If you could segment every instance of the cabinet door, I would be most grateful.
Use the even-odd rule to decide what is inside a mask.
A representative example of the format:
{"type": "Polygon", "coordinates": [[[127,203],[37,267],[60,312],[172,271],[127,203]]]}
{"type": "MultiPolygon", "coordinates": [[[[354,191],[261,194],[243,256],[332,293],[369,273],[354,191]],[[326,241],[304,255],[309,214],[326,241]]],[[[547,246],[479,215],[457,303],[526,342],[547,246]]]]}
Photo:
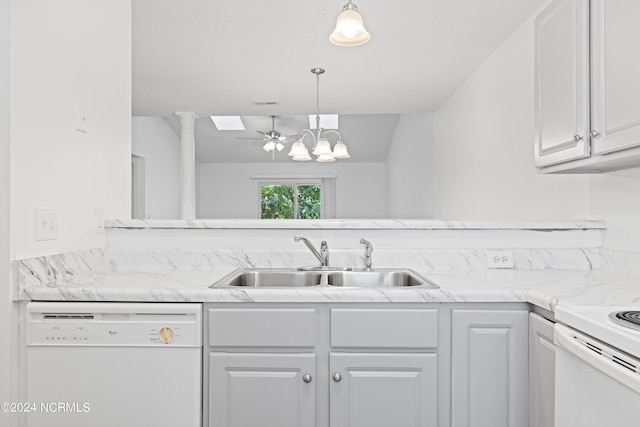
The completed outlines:
{"type": "Polygon", "coordinates": [[[414,427],[437,426],[437,354],[418,354],[330,353],[331,386],[330,391],[330,427],[387,427],[391,426],[414,427]]]}
{"type": "Polygon", "coordinates": [[[588,0],[555,0],[536,18],[535,25],[535,158],[536,166],[540,167],[590,156],[589,117],[589,15],[588,0]]]}
{"type": "Polygon", "coordinates": [[[591,41],[592,63],[592,129],[597,133],[593,142],[594,154],[600,154],[640,145],[640,56],[636,50],[640,39],[640,2],[636,0],[592,0],[592,20],[591,41]]]}
{"type": "Polygon", "coordinates": [[[209,427],[247,427],[258,426],[303,427],[315,425],[315,354],[227,353],[210,353],[209,358],[210,377],[209,382],[209,427]]]}
{"type": "Polygon", "coordinates": [[[554,427],[555,371],[555,363],[554,324],[535,313],[531,313],[529,321],[529,402],[529,427],[554,427]]]}
{"type": "Polygon", "coordinates": [[[528,315],[527,310],[453,310],[452,321],[452,427],[519,427],[527,425],[528,359],[527,349],[528,315]]]}

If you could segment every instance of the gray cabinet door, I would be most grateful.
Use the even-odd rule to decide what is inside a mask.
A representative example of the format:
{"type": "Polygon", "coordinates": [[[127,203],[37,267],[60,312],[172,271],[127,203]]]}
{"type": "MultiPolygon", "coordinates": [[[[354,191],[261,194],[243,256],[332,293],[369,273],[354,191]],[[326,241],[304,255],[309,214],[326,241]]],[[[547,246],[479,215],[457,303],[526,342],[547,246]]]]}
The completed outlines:
{"type": "Polygon", "coordinates": [[[555,0],[536,18],[535,25],[535,160],[537,168],[590,156],[590,131],[589,80],[589,0],[555,0]]]}
{"type": "Polygon", "coordinates": [[[452,310],[452,427],[519,427],[526,426],[528,421],[528,310],[452,310]]]}
{"type": "Polygon", "coordinates": [[[290,427],[311,427],[315,426],[316,384],[315,371],[316,365],[315,354],[238,353],[215,353],[209,353],[209,427],[262,427],[267,426],[290,427]]]}
{"type": "Polygon", "coordinates": [[[438,422],[437,411],[437,354],[419,354],[393,353],[389,354],[369,353],[330,353],[330,427],[388,427],[392,426],[413,427],[436,427],[438,422]]]}
{"type": "Polygon", "coordinates": [[[594,131],[593,150],[594,154],[601,154],[640,145],[640,56],[637,51],[638,40],[640,40],[640,2],[636,0],[591,0],[591,31],[592,75],[591,79],[592,89],[592,127],[594,131]]]}
{"type": "Polygon", "coordinates": [[[530,380],[529,411],[530,427],[554,427],[555,372],[554,324],[535,313],[531,313],[529,324],[529,376],[530,380]]]}

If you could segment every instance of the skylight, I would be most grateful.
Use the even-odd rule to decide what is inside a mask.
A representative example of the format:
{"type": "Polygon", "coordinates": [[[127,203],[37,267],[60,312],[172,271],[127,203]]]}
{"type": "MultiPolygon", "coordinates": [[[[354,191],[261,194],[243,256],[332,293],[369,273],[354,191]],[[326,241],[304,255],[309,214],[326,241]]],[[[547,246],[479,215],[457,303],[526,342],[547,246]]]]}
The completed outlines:
{"type": "MultiPolygon", "coordinates": [[[[320,114],[320,127],[324,129],[338,129],[339,115],[337,114],[320,114]]],[[[316,129],[316,115],[309,115],[309,119],[310,129],[316,129]]]]}
{"type": "Polygon", "coordinates": [[[239,116],[211,116],[212,121],[218,130],[246,130],[241,119],[239,116]]]}

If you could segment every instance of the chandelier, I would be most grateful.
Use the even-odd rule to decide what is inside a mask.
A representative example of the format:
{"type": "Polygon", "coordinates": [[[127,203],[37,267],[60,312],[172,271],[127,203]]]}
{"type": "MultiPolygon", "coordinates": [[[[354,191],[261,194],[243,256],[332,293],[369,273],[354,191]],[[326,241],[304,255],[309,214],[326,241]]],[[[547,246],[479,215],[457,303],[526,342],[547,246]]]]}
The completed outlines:
{"type": "Polygon", "coordinates": [[[316,133],[308,129],[304,129],[300,131],[295,142],[292,146],[288,154],[294,161],[308,161],[312,159],[307,148],[304,143],[305,136],[311,138],[313,142],[312,154],[317,156],[317,162],[333,162],[337,159],[341,159],[350,158],[346,145],[342,141],[341,134],[336,130],[325,130],[320,127],[319,96],[319,81],[320,75],[326,71],[321,68],[314,68],[310,71],[316,75],[316,133]],[[332,134],[338,138],[333,150],[332,150],[329,142],[327,136],[332,134]]]}

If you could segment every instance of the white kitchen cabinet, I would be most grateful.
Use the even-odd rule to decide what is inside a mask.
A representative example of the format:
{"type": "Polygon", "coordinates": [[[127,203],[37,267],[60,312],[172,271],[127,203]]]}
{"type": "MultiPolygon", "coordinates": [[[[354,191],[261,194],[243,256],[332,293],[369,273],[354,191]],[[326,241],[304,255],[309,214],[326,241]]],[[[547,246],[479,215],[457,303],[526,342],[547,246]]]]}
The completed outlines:
{"type": "Polygon", "coordinates": [[[555,373],[554,323],[535,313],[530,313],[529,326],[529,427],[554,427],[555,373]]]}
{"type": "Polygon", "coordinates": [[[393,426],[438,427],[439,361],[436,353],[439,343],[439,313],[437,309],[420,307],[416,305],[365,305],[332,307],[320,304],[280,305],[239,304],[234,307],[213,304],[206,309],[205,355],[209,362],[205,364],[204,411],[205,426],[214,427],[276,426],[281,427],[384,427],[393,426]]]}
{"type": "Polygon", "coordinates": [[[331,310],[330,397],[330,427],[383,427],[394,426],[417,427],[436,427],[438,423],[438,367],[436,349],[438,345],[438,311],[433,309],[335,308],[331,310]]]}
{"type": "Polygon", "coordinates": [[[338,353],[331,353],[330,358],[331,383],[330,396],[330,427],[385,427],[392,426],[415,427],[434,427],[438,426],[437,407],[437,356],[434,352],[430,354],[338,353]]]}
{"type": "Polygon", "coordinates": [[[632,0],[555,0],[535,20],[535,165],[544,173],[594,173],[640,166],[640,57],[635,53],[637,41],[640,37],[640,27],[636,24],[640,19],[640,2],[632,0]]]}
{"type": "Polygon", "coordinates": [[[250,426],[269,426],[288,427],[313,426],[315,422],[316,395],[315,390],[315,354],[239,353],[225,353],[211,352],[209,356],[209,426],[245,427],[250,426]]]}
{"type": "Polygon", "coordinates": [[[589,89],[589,0],[555,0],[535,19],[535,79],[536,83],[535,102],[535,156],[536,166],[540,167],[590,156],[589,89]]]}
{"type": "Polygon", "coordinates": [[[528,310],[461,310],[453,309],[452,314],[452,378],[451,427],[519,427],[527,425],[528,419],[527,403],[528,385],[528,310]]]}
{"type": "Polygon", "coordinates": [[[592,127],[594,131],[593,154],[603,154],[640,145],[640,58],[637,48],[640,37],[640,2],[636,0],[591,0],[591,52],[592,58],[591,75],[592,127]]]}

